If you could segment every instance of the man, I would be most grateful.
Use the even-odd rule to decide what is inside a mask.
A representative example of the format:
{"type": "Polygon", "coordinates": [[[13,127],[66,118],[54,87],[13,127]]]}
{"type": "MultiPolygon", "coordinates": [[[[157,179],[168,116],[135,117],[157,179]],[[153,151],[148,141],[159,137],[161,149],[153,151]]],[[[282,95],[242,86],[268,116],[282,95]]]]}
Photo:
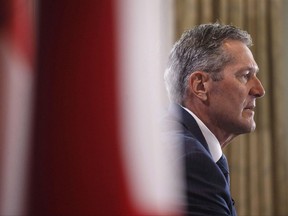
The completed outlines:
{"type": "Polygon", "coordinates": [[[165,136],[174,147],[181,148],[180,158],[184,164],[185,186],[185,212],[190,215],[236,215],[233,198],[231,198],[228,165],[222,150],[230,141],[238,135],[251,132],[255,130],[254,112],[256,104],[256,99],[262,97],[265,93],[263,86],[257,77],[258,67],[249,48],[252,44],[251,36],[246,32],[230,25],[223,25],[217,23],[200,25],[184,33],[180,39],[174,46],[170,55],[168,67],[165,73],[165,79],[167,91],[172,104],[169,108],[168,114],[164,117],[165,136]]]}

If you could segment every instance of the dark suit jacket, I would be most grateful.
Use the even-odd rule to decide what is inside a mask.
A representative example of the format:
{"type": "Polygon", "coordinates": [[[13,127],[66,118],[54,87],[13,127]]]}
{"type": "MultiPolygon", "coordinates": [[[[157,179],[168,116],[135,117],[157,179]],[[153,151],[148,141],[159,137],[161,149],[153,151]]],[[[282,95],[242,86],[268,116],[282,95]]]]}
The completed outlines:
{"type": "Polygon", "coordinates": [[[184,163],[185,195],[186,204],[184,204],[185,211],[188,215],[199,216],[204,216],[213,215],[217,216],[226,215],[237,215],[233,203],[230,193],[230,187],[221,169],[213,160],[206,141],[198,125],[193,117],[179,105],[174,104],[169,107],[168,113],[164,118],[163,124],[164,130],[164,135],[167,142],[174,148],[180,148],[181,155],[177,159],[184,163]]]}

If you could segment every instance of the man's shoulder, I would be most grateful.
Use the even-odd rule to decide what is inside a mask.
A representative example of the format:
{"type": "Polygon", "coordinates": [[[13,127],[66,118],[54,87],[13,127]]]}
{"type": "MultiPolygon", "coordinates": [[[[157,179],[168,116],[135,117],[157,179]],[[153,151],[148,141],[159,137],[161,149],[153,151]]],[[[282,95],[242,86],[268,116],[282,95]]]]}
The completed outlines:
{"type": "Polygon", "coordinates": [[[176,104],[170,104],[169,106],[164,113],[161,120],[162,129],[165,131],[174,132],[186,131],[188,127],[187,128],[187,124],[188,122],[192,124],[197,124],[193,118],[193,117],[188,114],[180,105],[176,104]]]}
{"type": "Polygon", "coordinates": [[[171,111],[171,106],[167,112],[162,119],[161,125],[162,129],[162,138],[166,145],[174,149],[181,149],[180,152],[182,152],[181,157],[190,157],[194,158],[194,154],[196,159],[200,156],[210,158],[211,156],[208,150],[208,148],[204,138],[196,122],[193,117],[188,114],[188,112],[186,116],[185,110],[179,106],[175,106],[171,111]]]}
{"type": "Polygon", "coordinates": [[[186,143],[191,143],[200,144],[206,143],[206,142],[200,129],[195,119],[184,109],[179,105],[177,104],[171,104],[162,117],[161,121],[162,133],[166,134],[169,138],[174,137],[186,143]]]}

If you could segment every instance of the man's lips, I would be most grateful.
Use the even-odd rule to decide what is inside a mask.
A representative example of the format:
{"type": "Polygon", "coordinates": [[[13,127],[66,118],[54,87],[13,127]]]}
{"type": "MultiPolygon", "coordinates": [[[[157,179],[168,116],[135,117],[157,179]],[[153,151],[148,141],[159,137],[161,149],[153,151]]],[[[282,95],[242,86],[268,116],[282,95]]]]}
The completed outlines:
{"type": "Polygon", "coordinates": [[[256,107],[256,105],[255,101],[251,101],[249,102],[248,102],[244,108],[244,110],[247,110],[254,111],[256,107]]]}
{"type": "Polygon", "coordinates": [[[256,106],[252,105],[251,106],[247,106],[243,109],[247,109],[252,110],[254,111],[256,106]]]}
{"type": "Polygon", "coordinates": [[[248,102],[247,100],[247,102],[244,108],[244,109],[253,110],[254,112],[256,105],[256,101],[255,100],[251,100],[251,101],[248,102]]]}

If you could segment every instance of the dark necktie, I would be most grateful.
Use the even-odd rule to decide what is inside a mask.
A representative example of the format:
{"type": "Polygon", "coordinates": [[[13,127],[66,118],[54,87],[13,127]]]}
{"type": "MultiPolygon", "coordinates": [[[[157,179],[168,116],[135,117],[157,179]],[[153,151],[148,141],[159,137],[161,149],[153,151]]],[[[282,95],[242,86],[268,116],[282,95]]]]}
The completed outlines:
{"type": "Polygon", "coordinates": [[[221,157],[217,162],[217,164],[221,170],[225,177],[227,182],[228,182],[229,186],[230,185],[229,170],[228,163],[226,158],[224,154],[223,153],[221,157]]]}
{"type": "MultiPolygon", "coordinates": [[[[228,182],[229,187],[230,186],[230,182],[229,171],[228,163],[225,155],[223,153],[221,157],[217,162],[217,164],[221,170],[225,177],[227,182],[228,182]]],[[[234,211],[233,215],[237,215],[235,210],[234,207],[233,207],[233,211],[234,211]]],[[[233,199],[231,197],[232,201],[233,206],[234,206],[235,203],[233,199]]]]}

